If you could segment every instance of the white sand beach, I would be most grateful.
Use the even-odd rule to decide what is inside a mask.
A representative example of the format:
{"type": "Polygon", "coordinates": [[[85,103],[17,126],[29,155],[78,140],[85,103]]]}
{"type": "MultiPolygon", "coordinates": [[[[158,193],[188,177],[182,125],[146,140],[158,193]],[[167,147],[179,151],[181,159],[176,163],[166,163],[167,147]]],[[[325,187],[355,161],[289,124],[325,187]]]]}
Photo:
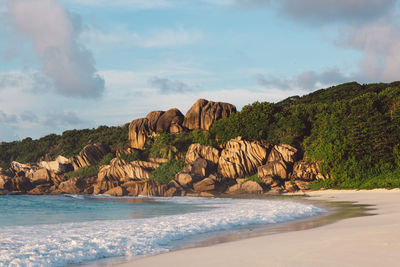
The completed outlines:
{"type": "Polygon", "coordinates": [[[400,266],[400,190],[388,190],[378,189],[369,191],[341,190],[331,190],[312,192],[308,193],[311,199],[334,201],[350,201],[362,204],[373,205],[374,210],[369,211],[375,216],[357,217],[343,220],[317,228],[263,236],[209,246],[182,250],[144,258],[119,265],[120,266],[172,266],[176,267],[185,266],[249,266],[381,266],[400,266]]]}

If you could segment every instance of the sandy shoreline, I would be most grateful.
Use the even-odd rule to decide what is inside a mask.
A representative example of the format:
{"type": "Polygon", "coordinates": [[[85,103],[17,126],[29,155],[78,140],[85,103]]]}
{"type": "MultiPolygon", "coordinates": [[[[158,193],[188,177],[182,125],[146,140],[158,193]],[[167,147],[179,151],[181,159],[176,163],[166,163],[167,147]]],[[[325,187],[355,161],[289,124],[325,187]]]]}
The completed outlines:
{"type": "Polygon", "coordinates": [[[344,191],[330,190],[313,192],[309,193],[310,199],[334,201],[351,201],[360,204],[374,205],[376,209],[370,212],[377,215],[352,218],[343,220],[317,228],[299,231],[289,232],[252,238],[205,247],[181,250],[136,260],[117,266],[172,266],[176,267],[183,266],[379,266],[399,266],[400,256],[400,190],[378,190],[367,191],[344,191]]]}

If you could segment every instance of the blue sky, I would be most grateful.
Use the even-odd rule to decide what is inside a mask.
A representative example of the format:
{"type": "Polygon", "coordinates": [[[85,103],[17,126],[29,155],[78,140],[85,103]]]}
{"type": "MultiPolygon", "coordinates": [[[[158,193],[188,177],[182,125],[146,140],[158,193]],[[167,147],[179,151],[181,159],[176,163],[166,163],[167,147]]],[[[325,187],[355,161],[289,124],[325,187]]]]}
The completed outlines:
{"type": "Polygon", "coordinates": [[[317,89],[348,81],[367,82],[387,82],[397,80],[400,69],[400,53],[399,1],[393,0],[200,0],[0,0],[0,141],[20,140],[28,136],[35,138],[73,128],[90,128],[102,125],[121,125],[152,111],[177,107],[184,113],[199,98],[234,103],[238,108],[255,101],[278,101],[292,95],[302,95],[317,89]]]}

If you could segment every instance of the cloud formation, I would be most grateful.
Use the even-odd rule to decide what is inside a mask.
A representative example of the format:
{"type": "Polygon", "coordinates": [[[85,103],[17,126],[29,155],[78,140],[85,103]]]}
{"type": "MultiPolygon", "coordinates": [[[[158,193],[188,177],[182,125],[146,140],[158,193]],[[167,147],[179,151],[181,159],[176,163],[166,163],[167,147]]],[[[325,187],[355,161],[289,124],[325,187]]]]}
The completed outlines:
{"type": "Polygon", "coordinates": [[[180,81],[172,80],[165,78],[154,77],[154,78],[149,79],[149,83],[152,87],[156,88],[163,94],[179,93],[183,93],[190,92],[195,90],[195,87],[180,81]]]}
{"type": "Polygon", "coordinates": [[[277,8],[278,12],[290,18],[295,22],[304,23],[313,27],[319,27],[327,25],[334,25],[339,37],[334,44],[342,48],[361,51],[361,58],[358,64],[358,72],[344,74],[335,68],[328,71],[319,73],[314,71],[305,72],[293,78],[279,79],[272,77],[266,78],[262,76],[258,77],[258,82],[264,86],[274,86],[287,89],[297,85],[302,88],[315,89],[317,84],[330,84],[354,80],[361,82],[390,82],[399,79],[400,66],[400,27],[398,22],[399,18],[395,7],[400,1],[395,0],[294,0],[235,0],[235,4],[239,6],[255,7],[268,6],[277,8]]]}
{"type": "Polygon", "coordinates": [[[338,68],[333,68],[322,72],[308,71],[301,73],[295,77],[291,78],[285,78],[281,79],[274,77],[266,77],[262,75],[259,75],[256,77],[259,85],[268,88],[274,88],[282,90],[290,90],[294,88],[299,88],[303,90],[311,91],[319,88],[325,86],[329,86],[334,84],[347,82],[352,81],[353,77],[344,75],[338,68]]]}
{"type": "MultiPolygon", "coordinates": [[[[397,0],[323,0],[325,1],[317,0],[282,0],[281,3],[282,12],[299,21],[311,23],[317,23],[317,25],[335,22],[343,23],[344,22],[365,22],[383,16],[392,11],[397,0]]],[[[258,1],[251,1],[254,2],[270,2],[260,0],[258,1]]]]}
{"type": "Polygon", "coordinates": [[[81,31],[81,25],[79,16],[69,13],[63,5],[56,0],[6,0],[8,9],[7,15],[12,29],[15,33],[22,35],[32,41],[33,48],[43,68],[44,73],[48,76],[58,93],[66,96],[79,97],[97,97],[101,95],[104,89],[104,80],[96,73],[96,69],[94,65],[94,60],[90,52],[78,42],[78,37],[81,31]]]}
{"type": "Polygon", "coordinates": [[[74,111],[59,111],[55,112],[47,113],[45,117],[44,124],[45,125],[49,127],[58,127],[73,126],[77,127],[78,126],[83,126],[87,127],[89,126],[87,121],[82,120],[74,111]]]}
{"type": "Polygon", "coordinates": [[[183,46],[193,44],[198,42],[204,37],[201,31],[194,29],[186,29],[182,26],[177,26],[179,27],[168,29],[161,29],[152,31],[146,34],[142,34],[126,29],[113,29],[112,32],[106,32],[92,27],[88,28],[83,32],[82,36],[86,43],[90,43],[94,45],[92,46],[106,45],[130,47],[149,48],[159,48],[183,46]]]}
{"type": "Polygon", "coordinates": [[[100,7],[98,6],[108,7],[106,8],[113,7],[124,8],[141,9],[145,9],[164,8],[172,6],[171,2],[167,0],[64,0],[67,2],[73,3],[78,5],[93,6],[100,7]]]}

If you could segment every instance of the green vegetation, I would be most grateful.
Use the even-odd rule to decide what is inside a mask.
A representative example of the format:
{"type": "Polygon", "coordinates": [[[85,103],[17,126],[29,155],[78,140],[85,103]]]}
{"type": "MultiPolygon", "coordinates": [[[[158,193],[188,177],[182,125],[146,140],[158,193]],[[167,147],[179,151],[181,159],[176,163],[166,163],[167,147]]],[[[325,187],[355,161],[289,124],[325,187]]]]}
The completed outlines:
{"type": "Polygon", "coordinates": [[[13,160],[23,163],[36,162],[47,154],[53,157],[60,155],[67,157],[70,157],[79,153],[86,144],[91,143],[101,143],[116,147],[127,145],[128,139],[128,124],[121,127],[113,127],[101,126],[96,129],[70,130],[62,133],[62,135],[51,134],[36,140],[30,138],[26,138],[21,141],[17,141],[0,144],[0,167],[8,168],[10,162],[15,161],[13,160]]]}
{"type": "Polygon", "coordinates": [[[171,160],[167,162],[162,164],[159,167],[153,171],[150,178],[158,181],[165,184],[169,183],[170,181],[174,179],[176,174],[181,171],[184,165],[184,161],[182,160],[171,160]]]}
{"type": "Polygon", "coordinates": [[[136,161],[148,160],[147,159],[148,155],[147,151],[143,150],[136,150],[135,152],[131,153],[126,153],[128,154],[123,153],[118,156],[118,158],[123,160],[127,162],[136,161]]]}
{"type": "Polygon", "coordinates": [[[148,151],[151,157],[159,157],[169,159],[179,159],[184,157],[190,145],[194,143],[199,143],[205,145],[215,145],[216,143],[211,137],[209,131],[204,131],[197,130],[189,132],[184,132],[176,135],[170,134],[162,133],[157,136],[153,138],[149,138],[146,142],[145,147],[145,151],[148,151]]]}
{"type": "Polygon", "coordinates": [[[262,180],[259,178],[257,173],[251,176],[244,177],[245,181],[252,181],[256,182],[260,184],[262,183],[262,180]]]}
{"type": "MultiPolygon", "coordinates": [[[[176,173],[182,169],[184,156],[191,144],[198,143],[217,147],[221,143],[240,136],[248,140],[261,140],[272,144],[286,143],[299,148],[305,160],[321,162],[322,171],[331,175],[332,179],[315,181],[310,187],[314,189],[322,188],[373,188],[380,187],[387,188],[400,187],[400,82],[369,84],[362,85],[352,82],[317,91],[301,97],[294,96],[277,103],[257,102],[247,105],[240,111],[227,118],[215,122],[209,131],[195,131],[176,134],[161,134],[147,140],[143,151],[136,151],[130,154],[122,154],[118,157],[128,161],[137,160],[144,160],[150,157],[161,157],[170,160],[152,173],[152,178],[165,183],[172,179],[176,173]]],[[[30,138],[0,145],[0,167],[6,168],[13,159],[23,163],[36,161],[48,154],[53,157],[59,154],[68,157],[77,154],[87,143],[102,143],[115,147],[126,146],[128,139],[128,124],[121,127],[110,127],[102,126],[96,129],[91,129],[66,131],[61,135],[52,134],[34,141],[30,138]]],[[[93,169],[86,169],[78,173],[67,175],[92,175],[93,169]]],[[[108,155],[101,164],[107,164],[112,157],[108,155]]],[[[259,182],[255,176],[245,178],[259,182]]]]}
{"type": "Polygon", "coordinates": [[[64,176],[68,177],[69,178],[77,177],[78,178],[83,178],[97,176],[99,169],[100,168],[96,165],[97,166],[91,166],[83,167],[75,171],[71,171],[64,174],[64,176]]]}
{"type": "Polygon", "coordinates": [[[98,173],[101,166],[108,165],[109,165],[110,161],[115,157],[112,153],[107,153],[103,158],[97,165],[91,166],[83,167],[77,170],[68,172],[63,175],[69,178],[75,177],[79,178],[83,178],[97,176],[98,173]]]}
{"type": "Polygon", "coordinates": [[[315,92],[302,97],[292,97],[275,104],[265,102],[261,103],[257,102],[246,106],[234,116],[215,122],[210,133],[221,143],[237,136],[252,140],[262,140],[272,143],[288,143],[299,148],[304,152],[305,160],[322,162],[322,171],[329,174],[334,178],[324,181],[317,181],[312,185],[313,189],[322,188],[354,188],[399,187],[400,161],[399,145],[400,141],[400,82],[389,84],[378,84],[360,85],[356,83],[348,83],[315,92]]]}

